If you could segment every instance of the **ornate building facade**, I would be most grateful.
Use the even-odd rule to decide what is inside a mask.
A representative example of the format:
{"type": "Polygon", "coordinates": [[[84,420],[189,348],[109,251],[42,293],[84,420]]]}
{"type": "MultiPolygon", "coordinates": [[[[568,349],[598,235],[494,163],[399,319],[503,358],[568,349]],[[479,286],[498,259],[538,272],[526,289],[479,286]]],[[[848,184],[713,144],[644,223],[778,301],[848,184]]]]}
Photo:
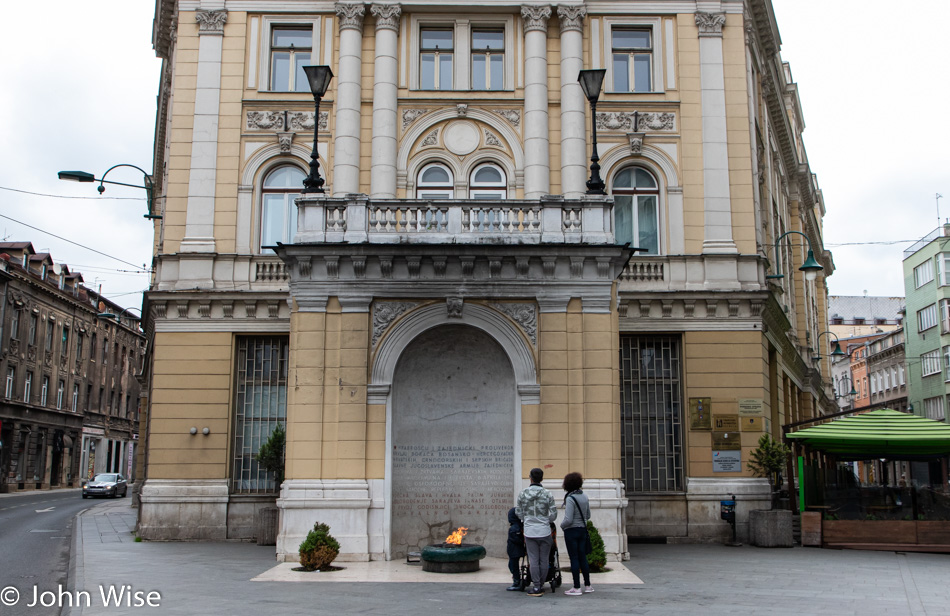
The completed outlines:
{"type": "Polygon", "coordinates": [[[827,358],[813,360],[827,316],[826,284],[834,263],[822,244],[823,201],[802,146],[803,117],[789,67],[780,59],[778,31],[769,1],[438,2],[427,0],[371,3],[157,0],[154,45],[164,64],[156,138],[156,183],[165,196],[155,236],[156,274],[146,301],[146,325],[153,336],[147,478],[141,496],[140,535],[162,539],[254,537],[256,511],[275,502],[281,511],[277,557],[294,559],[301,539],[317,520],[329,523],[346,559],[395,559],[462,526],[494,556],[503,553],[506,512],[534,466],[544,468],[548,486],[559,494],[562,475],[579,470],[610,556],[626,558],[628,538],[727,539],[732,531],[718,516],[719,499],[737,494],[741,537],[749,510],[769,505],[768,482],[751,476],[743,464],[764,431],[780,437],[782,425],[834,410],[827,358]],[[277,424],[287,426],[286,478],[279,488],[253,457],[277,424]],[[329,65],[335,76],[316,116],[303,65],[329,65]],[[326,194],[300,193],[316,127],[326,194]],[[586,194],[592,126],[596,126],[607,196],[586,194]],[[580,69],[607,70],[595,118],[577,81],[580,69]],[[797,269],[811,247],[824,268],[813,282],[797,269]]]}

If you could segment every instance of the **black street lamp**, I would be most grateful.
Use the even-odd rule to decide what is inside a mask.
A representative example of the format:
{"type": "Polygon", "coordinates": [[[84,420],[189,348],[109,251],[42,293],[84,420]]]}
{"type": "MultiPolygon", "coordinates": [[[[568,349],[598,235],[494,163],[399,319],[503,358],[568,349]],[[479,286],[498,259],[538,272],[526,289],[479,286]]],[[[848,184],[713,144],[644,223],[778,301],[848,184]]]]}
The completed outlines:
{"type": "Polygon", "coordinates": [[[315,103],[314,126],[314,143],[311,155],[310,173],[303,181],[304,188],[301,193],[323,193],[325,180],[319,175],[318,148],[319,112],[320,102],[327,90],[333,75],[329,66],[324,65],[302,66],[307,77],[315,103]]]}
{"type": "Polygon", "coordinates": [[[62,171],[58,172],[58,178],[62,180],[73,181],[84,183],[91,183],[97,181],[101,184],[96,188],[100,194],[105,192],[104,183],[145,189],[147,193],[147,213],[144,217],[151,220],[158,219],[163,219],[162,215],[152,213],[154,193],[154,187],[151,176],[141,168],[130,164],[119,164],[111,167],[99,179],[95,178],[93,174],[82,171],[62,171]],[[106,180],[105,179],[109,172],[118,167],[131,167],[143,173],[144,186],[106,180]]]}
{"type": "Polygon", "coordinates": [[[578,80],[585,96],[590,103],[592,116],[592,141],[593,145],[590,170],[592,174],[586,184],[588,189],[585,194],[600,195],[605,195],[605,184],[600,175],[599,157],[597,149],[596,114],[596,104],[599,96],[606,71],[605,69],[580,70],[578,80]]]}

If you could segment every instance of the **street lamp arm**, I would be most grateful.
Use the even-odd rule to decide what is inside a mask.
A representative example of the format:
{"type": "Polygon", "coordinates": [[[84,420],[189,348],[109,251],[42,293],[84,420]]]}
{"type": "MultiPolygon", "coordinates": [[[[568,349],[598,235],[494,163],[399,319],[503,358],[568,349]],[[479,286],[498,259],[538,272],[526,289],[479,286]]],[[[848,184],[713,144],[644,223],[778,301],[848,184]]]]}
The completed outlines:
{"type": "Polygon", "coordinates": [[[817,272],[824,269],[817,261],[814,257],[813,249],[810,240],[807,235],[799,231],[792,231],[788,231],[779,236],[775,242],[774,253],[776,261],[776,270],[777,274],[767,275],[765,279],[779,279],[784,278],[781,266],[781,254],[779,251],[779,245],[782,239],[791,234],[797,234],[805,238],[808,248],[807,256],[802,266],[797,269],[804,272],[806,280],[813,280],[817,276],[817,272]]]}
{"type": "Polygon", "coordinates": [[[95,178],[93,174],[80,171],[62,171],[58,173],[59,179],[83,182],[93,182],[98,181],[99,185],[96,190],[101,194],[105,191],[105,183],[143,189],[147,192],[147,213],[144,217],[148,219],[163,219],[162,215],[153,214],[153,206],[154,184],[151,176],[144,170],[136,165],[123,163],[112,166],[103,173],[101,178],[95,178]],[[111,171],[120,167],[129,167],[137,170],[143,174],[143,186],[107,180],[105,178],[111,171]]]}

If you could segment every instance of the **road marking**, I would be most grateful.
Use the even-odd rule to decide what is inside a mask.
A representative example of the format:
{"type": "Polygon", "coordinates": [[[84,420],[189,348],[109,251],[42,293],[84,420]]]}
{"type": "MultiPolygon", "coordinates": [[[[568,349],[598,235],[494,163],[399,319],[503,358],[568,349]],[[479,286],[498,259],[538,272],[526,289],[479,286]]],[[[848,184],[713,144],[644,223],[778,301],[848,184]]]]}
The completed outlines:
{"type": "Polygon", "coordinates": [[[54,510],[56,508],[54,507],[50,507],[50,508],[39,510],[35,510],[36,513],[49,512],[54,510]]]}
{"type": "Polygon", "coordinates": [[[32,529],[28,532],[33,533],[49,533],[60,532],[60,530],[58,529],[32,529]]]}

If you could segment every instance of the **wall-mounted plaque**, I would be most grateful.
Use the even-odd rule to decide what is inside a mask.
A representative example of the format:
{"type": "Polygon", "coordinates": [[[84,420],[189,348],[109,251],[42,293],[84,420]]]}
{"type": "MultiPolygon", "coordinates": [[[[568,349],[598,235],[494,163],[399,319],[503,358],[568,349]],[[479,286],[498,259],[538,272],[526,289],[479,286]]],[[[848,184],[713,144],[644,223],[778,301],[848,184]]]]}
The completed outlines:
{"type": "Polygon", "coordinates": [[[741,417],[741,430],[751,432],[761,432],[765,430],[765,418],[760,416],[758,417],[741,417]]]}
{"type": "Polygon", "coordinates": [[[738,413],[742,416],[756,416],[764,414],[764,404],[763,399],[759,398],[753,399],[738,399],[738,413]]]}
{"type": "Polygon", "coordinates": [[[736,415],[717,415],[713,417],[713,429],[717,431],[727,432],[732,431],[739,431],[739,417],[736,415]]]}
{"type": "Polygon", "coordinates": [[[689,398],[690,420],[690,430],[711,430],[711,398],[706,397],[704,398],[689,398]]]}
{"type": "Polygon", "coordinates": [[[720,450],[737,451],[741,450],[740,432],[736,431],[728,432],[713,432],[712,433],[712,450],[720,450]]]}
{"type": "Polygon", "coordinates": [[[742,472],[741,455],[741,451],[712,451],[713,468],[713,472],[742,472]]]}

